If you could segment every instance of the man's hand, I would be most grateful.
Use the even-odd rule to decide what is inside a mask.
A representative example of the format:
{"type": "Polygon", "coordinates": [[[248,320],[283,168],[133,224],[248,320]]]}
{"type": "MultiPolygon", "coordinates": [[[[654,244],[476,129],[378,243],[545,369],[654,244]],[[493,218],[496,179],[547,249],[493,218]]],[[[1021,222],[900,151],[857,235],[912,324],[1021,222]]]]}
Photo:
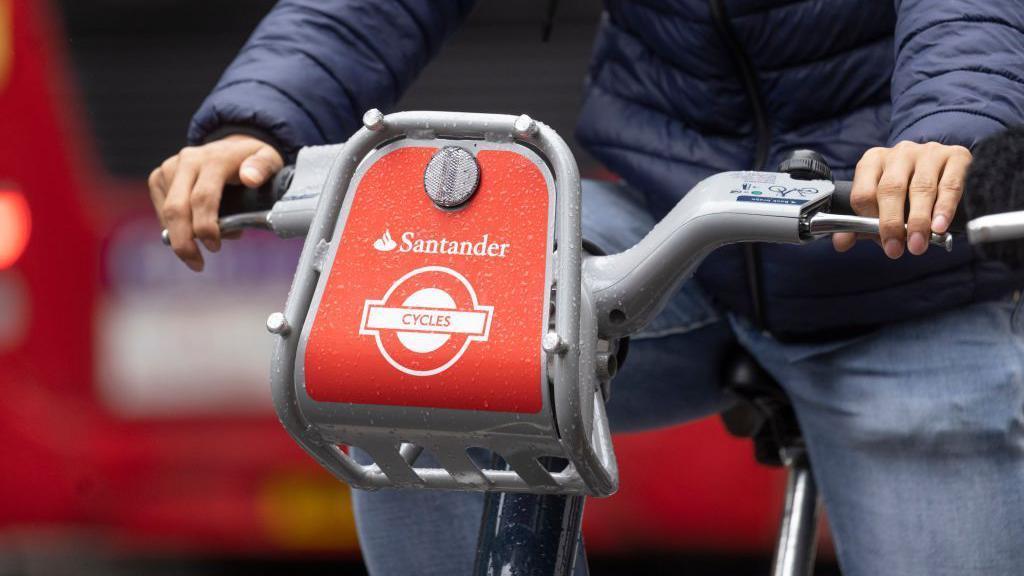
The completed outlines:
{"type": "Polygon", "coordinates": [[[209,251],[219,251],[221,238],[218,223],[218,211],[224,186],[228,184],[242,184],[248,187],[259,187],[283,167],[283,159],[273,147],[251,136],[235,135],[202,146],[185,148],[165,161],[150,174],[148,182],[152,200],[161,223],[169,232],[172,250],[193,271],[201,271],[205,265],[195,239],[199,239],[209,251]]]}
{"type": "MultiPolygon", "coordinates": [[[[967,169],[972,159],[971,151],[961,146],[948,146],[933,142],[921,144],[904,141],[891,148],[876,147],[868,150],[857,165],[851,191],[851,205],[858,215],[880,218],[880,242],[886,255],[893,259],[899,258],[906,247],[912,255],[921,255],[928,249],[929,232],[945,233],[951,223],[962,195],[967,169]],[[909,212],[904,213],[909,196],[909,212]]],[[[838,233],[833,235],[833,243],[836,250],[843,252],[850,249],[856,241],[854,233],[838,233]]]]}

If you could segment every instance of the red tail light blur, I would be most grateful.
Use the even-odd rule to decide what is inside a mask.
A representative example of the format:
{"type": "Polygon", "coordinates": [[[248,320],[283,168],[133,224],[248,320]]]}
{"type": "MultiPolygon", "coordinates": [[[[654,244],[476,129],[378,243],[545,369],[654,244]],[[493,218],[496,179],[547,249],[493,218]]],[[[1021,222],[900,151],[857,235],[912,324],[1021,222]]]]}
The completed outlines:
{"type": "Polygon", "coordinates": [[[8,188],[0,188],[0,270],[7,269],[17,262],[27,246],[31,232],[31,214],[29,206],[23,194],[19,190],[8,188]]]}

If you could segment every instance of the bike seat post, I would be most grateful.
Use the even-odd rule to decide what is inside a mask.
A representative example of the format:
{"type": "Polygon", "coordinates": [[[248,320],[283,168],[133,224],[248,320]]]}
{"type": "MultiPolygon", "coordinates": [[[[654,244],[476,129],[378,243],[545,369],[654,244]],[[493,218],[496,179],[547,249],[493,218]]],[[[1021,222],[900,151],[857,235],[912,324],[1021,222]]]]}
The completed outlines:
{"type": "Polygon", "coordinates": [[[813,574],[817,536],[817,521],[821,507],[804,440],[791,404],[785,392],[747,351],[740,349],[729,360],[726,371],[726,391],[738,400],[734,406],[721,415],[727,430],[735,436],[750,438],[754,445],[756,459],[762,464],[774,467],[785,467],[788,474],[784,505],[773,562],[773,576],[809,576],[813,574]]]}
{"type": "Polygon", "coordinates": [[[783,451],[782,457],[788,473],[784,507],[773,563],[773,576],[808,576],[813,574],[816,553],[818,520],[821,507],[817,486],[812,473],[806,451],[803,447],[792,447],[783,451]]]}

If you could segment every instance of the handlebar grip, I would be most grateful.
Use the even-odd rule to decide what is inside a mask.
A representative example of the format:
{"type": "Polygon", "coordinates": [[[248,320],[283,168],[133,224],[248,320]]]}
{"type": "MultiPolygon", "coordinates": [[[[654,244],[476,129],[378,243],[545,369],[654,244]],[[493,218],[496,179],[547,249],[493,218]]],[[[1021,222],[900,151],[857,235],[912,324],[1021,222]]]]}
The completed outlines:
{"type": "MultiPolygon", "coordinates": [[[[834,182],[835,188],[832,198],[830,209],[830,213],[853,215],[855,214],[850,201],[852,188],[852,181],[846,181],[838,180],[834,182]]],[[[962,200],[958,209],[949,228],[949,232],[962,232],[966,230],[967,216],[962,200]]]]}
{"type": "Polygon", "coordinates": [[[844,214],[851,215],[855,214],[850,201],[852,189],[852,181],[838,180],[834,182],[835,188],[831,201],[830,212],[838,214],[844,214]]]}
{"type": "Polygon", "coordinates": [[[238,214],[270,210],[277,201],[286,193],[294,174],[294,166],[284,166],[273,178],[258,188],[249,188],[239,185],[225,185],[218,214],[222,217],[238,214]]]}
{"type": "MultiPolygon", "coordinates": [[[[274,205],[287,191],[291,184],[296,169],[290,165],[284,167],[267,182],[258,188],[250,188],[239,185],[225,185],[218,211],[221,232],[240,230],[244,228],[270,228],[267,216],[274,205]]],[[[161,240],[164,245],[171,246],[169,231],[165,228],[161,233],[161,240]]]]}

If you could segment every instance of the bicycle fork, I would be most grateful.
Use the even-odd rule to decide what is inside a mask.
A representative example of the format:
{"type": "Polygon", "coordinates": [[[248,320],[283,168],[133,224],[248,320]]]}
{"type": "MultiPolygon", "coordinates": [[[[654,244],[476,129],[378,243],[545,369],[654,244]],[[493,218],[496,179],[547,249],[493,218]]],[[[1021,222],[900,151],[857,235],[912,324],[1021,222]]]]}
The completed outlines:
{"type": "MultiPolygon", "coordinates": [[[[485,497],[474,572],[474,576],[587,576],[588,570],[581,530],[582,515],[586,496],[580,495],[547,495],[488,492],[485,497]]],[[[495,456],[495,467],[504,467],[500,459],[495,456]]],[[[550,468],[553,463],[546,460],[545,465],[550,468]]]]}

